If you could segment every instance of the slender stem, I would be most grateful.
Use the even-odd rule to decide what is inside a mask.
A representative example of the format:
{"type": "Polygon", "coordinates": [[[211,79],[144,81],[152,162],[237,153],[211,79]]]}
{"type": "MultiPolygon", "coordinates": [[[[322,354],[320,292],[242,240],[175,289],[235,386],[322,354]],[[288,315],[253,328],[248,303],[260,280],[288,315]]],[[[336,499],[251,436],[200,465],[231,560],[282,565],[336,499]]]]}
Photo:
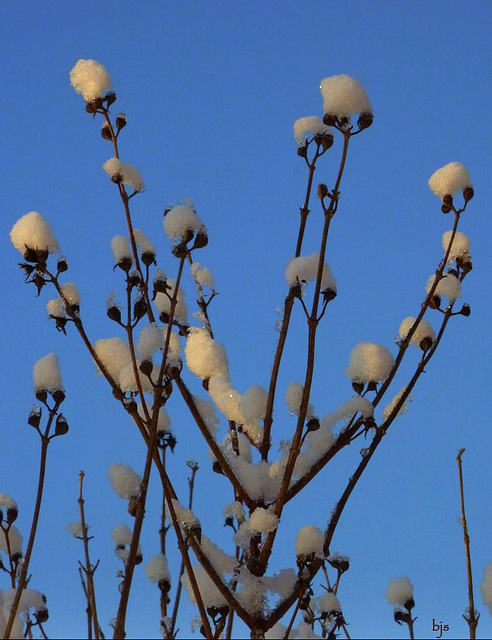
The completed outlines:
{"type": "Polygon", "coordinates": [[[79,569],[78,569],[82,587],[86,600],[87,605],[86,608],[87,621],[88,635],[87,633],[88,640],[92,640],[93,636],[92,619],[92,610],[88,593],[87,587],[82,570],[82,567],[79,566],[79,569]]]}
{"type": "Polygon", "coordinates": [[[415,636],[414,635],[414,618],[413,620],[410,613],[407,623],[409,631],[409,634],[410,640],[414,640],[415,636]]]}
{"type": "Polygon", "coordinates": [[[22,594],[27,585],[27,576],[35,539],[40,513],[43,494],[46,469],[47,453],[49,442],[48,433],[56,411],[58,403],[50,414],[45,433],[42,437],[41,442],[41,450],[39,472],[37,493],[32,523],[28,542],[18,583],[17,589],[3,637],[5,639],[9,639],[17,612],[22,594]]]}
{"type": "MultiPolygon", "coordinates": [[[[184,558],[182,557],[178,578],[175,599],[172,616],[171,629],[170,637],[173,638],[176,624],[182,590],[182,584],[181,579],[184,573],[185,567],[184,558]]],[[[191,475],[188,480],[189,488],[188,509],[191,510],[193,505],[193,497],[195,482],[195,477],[199,467],[193,467],[191,470],[191,475]]]]}
{"type": "Polygon", "coordinates": [[[89,541],[87,533],[87,528],[85,519],[85,515],[83,493],[83,486],[84,472],[80,470],[79,475],[80,482],[79,487],[79,496],[78,501],[80,513],[82,530],[82,536],[85,558],[85,566],[84,570],[87,577],[87,591],[88,601],[91,611],[91,616],[94,628],[94,636],[96,640],[100,639],[94,581],[94,575],[97,565],[93,566],[90,560],[89,547],[89,541]]]}
{"type": "Polygon", "coordinates": [[[470,539],[466,517],[465,508],[464,486],[462,464],[462,456],[466,449],[461,448],[457,456],[457,460],[459,476],[460,498],[463,533],[466,559],[468,590],[468,598],[469,604],[467,614],[463,616],[467,622],[469,627],[470,639],[473,640],[476,638],[476,630],[478,625],[479,617],[475,609],[473,587],[473,581],[470,546],[470,539]]]}

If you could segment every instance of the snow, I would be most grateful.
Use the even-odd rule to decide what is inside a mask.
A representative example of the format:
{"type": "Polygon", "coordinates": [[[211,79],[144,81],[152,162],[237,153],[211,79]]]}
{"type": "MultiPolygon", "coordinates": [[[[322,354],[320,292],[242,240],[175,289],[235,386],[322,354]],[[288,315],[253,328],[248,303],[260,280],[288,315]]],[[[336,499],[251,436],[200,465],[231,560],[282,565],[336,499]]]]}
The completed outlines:
{"type": "Polygon", "coordinates": [[[317,135],[318,134],[328,134],[332,135],[331,130],[318,116],[309,116],[307,117],[303,117],[295,121],[293,126],[294,136],[298,146],[303,146],[309,137],[309,134],[317,135]]]}
{"type": "Polygon", "coordinates": [[[301,528],[299,531],[296,538],[296,556],[301,557],[305,557],[314,554],[315,557],[322,558],[324,557],[323,549],[324,539],[324,534],[318,527],[311,525],[301,528]]]}
{"type": "MultiPolygon", "coordinates": [[[[458,278],[452,274],[446,274],[439,282],[433,295],[447,297],[450,303],[461,297],[461,284],[458,278]]],[[[428,294],[435,280],[435,275],[431,275],[428,280],[426,287],[426,291],[428,294]]]]}
{"type": "Polygon", "coordinates": [[[347,116],[358,113],[368,113],[372,112],[371,104],[365,90],[359,81],[347,75],[336,75],[325,78],[321,81],[320,88],[323,100],[323,113],[338,116],[347,116]]]}
{"type": "MultiPolygon", "coordinates": [[[[468,257],[470,250],[470,241],[466,234],[460,232],[456,232],[453,241],[448,258],[448,262],[451,262],[455,260],[459,257],[468,257]]],[[[445,253],[447,250],[452,236],[452,232],[451,230],[444,233],[442,239],[442,245],[445,253]]]]}
{"type": "Polygon", "coordinates": [[[71,85],[77,93],[81,94],[86,102],[90,102],[98,98],[102,97],[112,84],[111,79],[105,67],[101,64],[94,60],[79,59],[70,72],[70,79],[71,85]]]}
{"type": "Polygon", "coordinates": [[[186,363],[189,369],[201,379],[208,379],[215,375],[228,375],[228,363],[226,351],[222,344],[212,339],[210,335],[206,329],[196,328],[191,328],[186,343],[185,349],[186,363]]]}
{"type": "MultiPolygon", "coordinates": [[[[434,331],[430,325],[426,320],[422,319],[416,329],[411,339],[411,342],[417,349],[424,338],[430,338],[434,342],[436,337],[434,331]]],[[[407,335],[414,323],[416,318],[412,316],[409,316],[402,321],[399,330],[399,337],[403,340],[407,335]]]]}
{"type": "Polygon", "coordinates": [[[132,252],[129,245],[128,240],[125,236],[115,235],[111,240],[111,248],[113,252],[114,260],[115,264],[118,264],[123,261],[130,261],[131,264],[133,264],[132,252]]]}
{"type": "MultiPolygon", "coordinates": [[[[407,388],[405,385],[385,408],[383,412],[383,421],[387,420],[405,392],[407,388]]],[[[397,415],[398,416],[405,414],[408,410],[408,403],[412,401],[412,397],[413,396],[409,395],[406,400],[401,407],[397,415]]]]}
{"type": "Polygon", "coordinates": [[[162,554],[157,554],[159,555],[152,556],[145,567],[145,573],[148,579],[153,583],[166,582],[171,583],[171,576],[168,567],[167,558],[162,554]]]}
{"type": "Polygon", "coordinates": [[[59,246],[57,241],[52,232],[49,224],[41,214],[35,211],[31,211],[23,216],[15,223],[10,232],[10,238],[15,248],[19,250],[24,255],[27,248],[39,251],[46,251],[51,254],[59,251],[59,246]]]}
{"type": "Polygon", "coordinates": [[[34,387],[35,392],[46,391],[50,393],[63,389],[61,374],[58,356],[54,353],[50,353],[37,361],[33,368],[34,387]]]}
{"type": "Polygon", "coordinates": [[[204,229],[204,225],[196,213],[192,201],[188,201],[171,208],[166,211],[164,215],[163,225],[165,233],[170,239],[175,240],[183,238],[189,232],[193,235],[200,230],[204,229]]]}
{"type": "Polygon", "coordinates": [[[108,470],[108,475],[112,488],[118,496],[124,499],[136,498],[139,495],[142,481],[142,477],[129,466],[119,463],[110,466],[108,470]]]}
{"type": "MultiPolygon", "coordinates": [[[[285,272],[285,277],[289,286],[292,287],[298,284],[302,285],[316,279],[319,265],[319,253],[311,253],[310,255],[297,257],[290,260],[285,272]]],[[[323,268],[321,282],[321,291],[329,289],[336,292],[336,283],[330,268],[325,262],[323,268]]]]}
{"type": "Polygon", "coordinates": [[[413,598],[413,586],[408,577],[402,577],[400,578],[394,578],[390,580],[386,592],[386,598],[391,604],[403,606],[407,602],[413,598]]]}
{"type": "Polygon", "coordinates": [[[386,347],[373,343],[365,342],[361,342],[352,349],[349,366],[345,374],[354,381],[359,383],[376,382],[386,379],[394,365],[394,360],[392,355],[386,347]]]}
{"type": "Polygon", "coordinates": [[[120,371],[131,362],[131,354],[127,343],[120,338],[115,338],[99,339],[93,346],[95,352],[107,370],[110,376],[117,382],[119,377],[120,371]]]}
{"type": "Polygon", "coordinates": [[[257,507],[251,514],[249,520],[250,530],[257,533],[267,534],[277,529],[280,521],[278,517],[273,513],[271,509],[265,509],[261,507],[257,507]]]}
{"type": "Polygon", "coordinates": [[[104,171],[109,175],[114,182],[121,182],[126,185],[131,186],[137,192],[142,191],[144,187],[144,182],[137,168],[131,164],[123,162],[117,158],[113,157],[105,162],[103,166],[104,171]]]}
{"type": "Polygon", "coordinates": [[[447,195],[452,195],[458,191],[472,186],[471,180],[467,169],[460,162],[451,162],[434,172],[428,182],[430,188],[435,195],[442,198],[447,195]]]}

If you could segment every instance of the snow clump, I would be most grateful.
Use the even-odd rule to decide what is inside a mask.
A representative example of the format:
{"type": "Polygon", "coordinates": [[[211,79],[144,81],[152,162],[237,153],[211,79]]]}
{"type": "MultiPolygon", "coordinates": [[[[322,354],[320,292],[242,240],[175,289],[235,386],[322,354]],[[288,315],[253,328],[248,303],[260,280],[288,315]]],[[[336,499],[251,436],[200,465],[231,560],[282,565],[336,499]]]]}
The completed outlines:
{"type": "Polygon", "coordinates": [[[201,266],[199,262],[194,262],[191,266],[190,270],[192,276],[197,284],[203,287],[207,287],[214,290],[214,281],[212,272],[207,268],[201,266]]]}
{"type": "Polygon", "coordinates": [[[264,388],[258,385],[253,385],[247,389],[245,393],[243,394],[239,403],[239,409],[247,423],[253,422],[257,420],[263,420],[265,415],[267,405],[268,393],[264,388]]]}
{"type": "Polygon", "coordinates": [[[228,375],[228,364],[227,355],[223,345],[212,339],[207,329],[195,328],[191,328],[186,342],[185,353],[187,366],[197,376],[202,379],[208,379],[213,376],[222,375],[228,375]]]}
{"type": "Polygon", "coordinates": [[[122,183],[132,187],[137,192],[143,191],[144,186],[144,182],[137,168],[131,164],[123,162],[114,156],[103,164],[103,169],[115,183],[122,183]]]}
{"type": "Polygon", "coordinates": [[[117,382],[120,372],[129,364],[131,364],[131,354],[127,343],[120,338],[115,338],[99,339],[93,346],[95,352],[111,377],[117,382]]]}
{"type": "Polygon", "coordinates": [[[142,477],[129,466],[119,463],[110,466],[108,470],[108,476],[112,487],[118,496],[124,499],[130,499],[139,496],[142,481],[142,477]]]}
{"type": "Polygon", "coordinates": [[[166,556],[162,554],[157,554],[159,555],[152,556],[145,567],[145,573],[147,577],[151,582],[156,583],[166,582],[170,583],[171,579],[166,556]]]}
{"type": "MultiPolygon", "coordinates": [[[[470,251],[470,241],[466,234],[460,232],[456,232],[453,241],[448,258],[448,262],[451,262],[460,257],[468,256],[470,251]]],[[[445,253],[447,251],[452,235],[452,231],[448,231],[443,234],[442,241],[442,245],[445,253]]]]}
{"type": "Polygon", "coordinates": [[[311,525],[301,528],[299,531],[296,538],[296,556],[301,557],[309,556],[313,554],[315,557],[322,558],[324,557],[323,549],[324,541],[324,534],[318,527],[311,525]]]}
{"type": "Polygon", "coordinates": [[[67,301],[70,306],[80,306],[80,295],[77,287],[74,282],[69,282],[64,284],[60,287],[63,298],[67,301]]]}
{"type": "Polygon", "coordinates": [[[428,182],[430,188],[435,195],[442,198],[447,195],[451,195],[472,185],[468,170],[460,162],[451,162],[434,172],[428,182]]]}
{"type": "Polygon", "coordinates": [[[299,146],[304,146],[308,138],[310,133],[314,135],[332,134],[330,128],[326,125],[323,122],[318,116],[309,116],[307,117],[303,117],[295,121],[293,127],[295,140],[299,146]]]}
{"type": "Polygon", "coordinates": [[[344,74],[327,77],[321,81],[320,88],[323,100],[323,109],[324,113],[341,117],[359,113],[368,113],[372,112],[371,104],[365,90],[360,82],[349,76],[344,74]]]}
{"type": "Polygon", "coordinates": [[[349,366],[345,374],[354,382],[363,383],[382,381],[387,378],[394,364],[394,360],[392,355],[386,347],[373,343],[365,342],[361,342],[354,347],[351,352],[349,366]]]}
{"type": "Polygon", "coordinates": [[[184,202],[165,211],[163,223],[164,230],[167,236],[172,240],[178,240],[188,235],[187,231],[193,235],[188,240],[197,232],[206,228],[194,210],[193,202],[191,200],[184,202]]]}
{"type": "Polygon", "coordinates": [[[15,248],[19,250],[26,259],[26,252],[28,249],[36,251],[46,251],[49,253],[55,253],[60,250],[58,243],[52,232],[51,228],[49,224],[40,213],[33,211],[24,215],[15,223],[10,232],[10,239],[15,248]]]}
{"type": "Polygon", "coordinates": [[[129,261],[133,265],[133,259],[131,250],[127,238],[123,236],[117,235],[111,239],[111,248],[113,252],[114,261],[117,266],[120,262],[129,261]]]}
{"type": "MultiPolygon", "coordinates": [[[[434,292],[434,295],[446,297],[450,303],[461,297],[461,281],[453,274],[449,273],[440,279],[434,292]]],[[[436,277],[435,275],[431,275],[428,280],[426,287],[426,292],[429,293],[434,283],[436,277]]]]}
{"type": "Polygon", "coordinates": [[[413,586],[408,577],[404,577],[400,578],[395,578],[390,580],[386,591],[386,597],[389,602],[390,603],[397,606],[403,606],[413,598],[413,586]]]}
{"type": "MultiPolygon", "coordinates": [[[[297,257],[290,260],[285,272],[285,277],[290,288],[299,284],[304,285],[311,281],[316,279],[318,270],[319,260],[319,253],[313,253],[309,255],[297,257]]],[[[321,291],[329,289],[336,292],[336,283],[330,268],[327,263],[324,263],[322,272],[321,287],[321,291]]]]}
{"type": "Polygon", "coordinates": [[[71,85],[77,93],[81,94],[86,102],[90,102],[99,98],[102,98],[107,90],[112,84],[111,79],[105,67],[101,64],[94,60],[80,59],[70,72],[70,77],[71,85]]]}
{"type": "MultiPolygon", "coordinates": [[[[436,337],[434,331],[428,322],[422,319],[419,323],[410,341],[414,346],[418,348],[420,344],[424,339],[429,338],[433,343],[436,337]]],[[[415,322],[416,318],[412,316],[409,316],[402,321],[399,330],[399,337],[404,340],[415,322]]]]}
{"type": "Polygon", "coordinates": [[[492,563],[488,563],[484,569],[482,582],[480,588],[483,600],[492,616],[492,563]]]}
{"type": "Polygon", "coordinates": [[[267,534],[277,529],[279,523],[279,519],[271,510],[258,507],[251,513],[249,520],[250,529],[255,532],[260,533],[267,534]]]}
{"type": "MultiPolygon", "coordinates": [[[[383,421],[387,421],[396,406],[399,402],[403,395],[406,391],[407,387],[405,385],[385,408],[383,412],[383,421]]],[[[403,415],[408,411],[408,407],[407,403],[410,403],[412,400],[412,396],[408,394],[408,396],[398,412],[397,416],[403,415]]]]}
{"type": "MultiPolygon", "coordinates": [[[[67,529],[73,538],[83,538],[83,530],[82,523],[80,522],[72,522],[67,524],[67,529]]],[[[88,530],[88,526],[86,523],[86,531],[88,530]]]]}
{"type": "MultiPolygon", "coordinates": [[[[300,411],[304,389],[304,387],[301,383],[293,382],[288,385],[287,391],[285,396],[285,400],[288,406],[290,413],[293,414],[298,415],[300,411]]],[[[314,410],[313,406],[309,403],[306,418],[311,418],[314,414],[314,410]]]]}
{"type": "Polygon", "coordinates": [[[57,355],[53,353],[50,353],[37,361],[33,368],[34,388],[36,393],[38,392],[45,391],[52,393],[59,390],[63,390],[59,360],[57,355]]]}

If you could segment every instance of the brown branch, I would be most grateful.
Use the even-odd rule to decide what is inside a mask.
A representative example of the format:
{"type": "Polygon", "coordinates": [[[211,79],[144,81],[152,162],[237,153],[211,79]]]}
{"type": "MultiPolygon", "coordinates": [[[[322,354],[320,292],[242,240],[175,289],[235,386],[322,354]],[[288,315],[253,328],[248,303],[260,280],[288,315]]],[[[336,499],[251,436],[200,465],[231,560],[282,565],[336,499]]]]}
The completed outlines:
{"type": "Polygon", "coordinates": [[[479,615],[475,609],[473,587],[473,581],[470,546],[470,539],[466,517],[465,508],[464,486],[462,464],[462,456],[466,449],[461,448],[458,453],[457,458],[459,478],[460,498],[463,534],[465,550],[467,572],[468,592],[468,598],[469,604],[467,613],[463,616],[469,627],[470,640],[475,640],[476,636],[476,631],[479,620],[479,615]]]}
{"type": "Polygon", "coordinates": [[[94,567],[90,561],[89,548],[89,539],[87,535],[87,528],[85,519],[85,515],[83,493],[83,486],[84,472],[80,470],[79,475],[80,482],[79,487],[79,496],[78,501],[80,513],[82,530],[82,537],[84,549],[85,561],[84,571],[87,577],[87,598],[91,613],[91,617],[94,628],[94,636],[96,640],[100,639],[100,629],[98,620],[95,589],[94,582],[94,574],[97,568],[97,562],[94,567]]]}

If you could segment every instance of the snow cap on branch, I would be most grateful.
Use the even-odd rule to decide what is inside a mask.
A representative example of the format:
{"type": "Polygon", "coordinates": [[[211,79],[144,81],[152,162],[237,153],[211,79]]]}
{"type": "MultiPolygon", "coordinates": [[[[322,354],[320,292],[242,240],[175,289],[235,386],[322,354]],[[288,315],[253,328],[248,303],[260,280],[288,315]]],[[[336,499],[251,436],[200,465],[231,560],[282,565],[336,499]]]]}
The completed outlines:
{"type": "Polygon", "coordinates": [[[341,606],[339,601],[336,595],[332,592],[327,592],[315,600],[315,606],[316,610],[322,613],[329,613],[333,611],[341,612],[341,606]]]}
{"type": "MultiPolygon", "coordinates": [[[[131,354],[127,343],[120,338],[99,339],[93,346],[96,354],[103,364],[111,377],[117,382],[119,377],[120,371],[131,362],[131,354]]],[[[101,373],[98,368],[98,373],[101,373]]]]}
{"type": "Polygon", "coordinates": [[[241,400],[241,394],[233,388],[231,381],[228,375],[215,375],[210,378],[208,392],[220,410],[228,419],[240,424],[243,423],[243,417],[239,409],[239,404],[241,400]]]}
{"type": "Polygon", "coordinates": [[[350,362],[346,374],[352,381],[360,383],[377,382],[386,379],[395,363],[392,355],[386,347],[374,343],[362,342],[353,347],[350,357],[350,362]]]}
{"type": "MultiPolygon", "coordinates": [[[[436,337],[434,331],[430,325],[426,320],[421,319],[410,341],[414,346],[418,348],[422,341],[428,337],[433,343],[436,337]]],[[[399,330],[399,336],[402,340],[406,338],[411,328],[415,322],[416,318],[412,316],[409,316],[402,321],[399,330]]]]}
{"type": "MultiPolygon", "coordinates": [[[[18,613],[29,614],[30,609],[36,612],[47,609],[46,602],[46,596],[40,592],[36,590],[25,588],[22,593],[18,609],[18,613]]],[[[10,589],[3,592],[3,604],[4,612],[7,613],[11,611],[17,589],[10,589]]]]}
{"type": "Polygon", "coordinates": [[[212,290],[215,286],[212,272],[207,268],[201,266],[199,262],[194,262],[191,266],[190,270],[192,276],[196,283],[203,287],[208,287],[212,290]]]}
{"type": "MultiPolygon", "coordinates": [[[[203,601],[204,606],[208,608],[213,607],[222,607],[227,605],[227,601],[217,588],[211,579],[201,565],[197,564],[192,567],[194,575],[198,585],[199,591],[203,601]]],[[[196,604],[194,593],[186,570],[181,579],[181,581],[186,590],[190,603],[196,604]]]]}
{"type": "MultiPolygon", "coordinates": [[[[11,525],[9,531],[9,538],[10,554],[14,556],[22,553],[22,547],[23,539],[21,533],[15,525],[11,525]]],[[[4,528],[0,528],[0,551],[5,552],[8,556],[9,552],[9,549],[7,545],[4,528]]]]}
{"type": "MultiPolygon", "coordinates": [[[[312,280],[316,280],[319,262],[319,253],[313,253],[306,256],[301,256],[291,259],[288,264],[285,273],[285,277],[290,288],[298,284],[306,284],[312,280]]],[[[324,263],[322,272],[321,283],[321,291],[329,289],[336,292],[336,283],[330,268],[327,263],[324,263]]]]}
{"type": "MultiPolygon", "coordinates": [[[[383,421],[385,421],[389,418],[397,404],[399,403],[404,393],[406,392],[407,388],[405,385],[385,408],[383,412],[383,421]]],[[[397,414],[399,416],[405,414],[408,410],[408,403],[412,402],[413,397],[409,394],[405,401],[402,405],[397,414]]]]}
{"type": "MultiPolygon", "coordinates": [[[[300,411],[304,391],[304,387],[301,383],[293,382],[288,385],[287,391],[285,396],[285,400],[288,406],[290,413],[298,415],[300,411]]],[[[307,411],[306,418],[311,418],[314,414],[314,407],[309,403],[307,411]]]]}
{"type": "Polygon", "coordinates": [[[430,188],[435,195],[441,198],[447,195],[451,195],[472,185],[468,170],[460,162],[451,162],[434,172],[428,182],[430,188]]]}
{"type": "Polygon", "coordinates": [[[334,75],[321,80],[320,89],[323,99],[323,109],[324,113],[336,116],[347,116],[358,113],[368,113],[372,112],[371,104],[364,88],[361,83],[348,75],[334,75]]]}
{"type": "Polygon", "coordinates": [[[114,542],[117,546],[121,546],[130,545],[132,537],[132,533],[130,529],[124,524],[118,524],[112,529],[111,536],[114,542]]]}
{"type": "MultiPolygon", "coordinates": [[[[470,251],[470,241],[466,234],[460,232],[456,232],[448,258],[448,262],[451,262],[455,260],[459,257],[467,256],[470,251]]],[[[445,253],[447,251],[452,235],[452,231],[448,231],[443,234],[442,241],[442,245],[445,253]]]]}
{"type": "Polygon", "coordinates": [[[129,466],[119,463],[110,466],[108,470],[108,475],[112,488],[118,496],[124,499],[136,498],[139,495],[142,481],[142,477],[129,466]]]}
{"type": "Polygon", "coordinates": [[[194,205],[192,200],[187,200],[182,203],[166,210],[164,215],[163,224],[164,230],[167,236],[172,240],[177,240],[187,236],[187,231],[193,235],[199,231],[206,228],[194,209],[194,205]]]}
{"type": "Polygon", "coordinates": [[[220,424],[220,420],[216,414],[214,405],[209,401],[201,398],[197,396],[193,396],[193,400],[198,411],[208,429],[212,435],[215,435],[217,431],[220,424]]]}
{"type": "Polygon", "coordinates": [[[133,256],[127,238],[123,236],[117,235],[111,239],[111,248],[113,252],[114,260],[115,264],[118,264],[124,260],[129,261],[133,264],[133,256]]]}
{"type": "Polygon", "coordinates": [[[33,368],[34,388],[36,392],[45,391],[52,393],[59,390],[63,390],[63,387],[59,362],[58,356],[54,353],[50,353],[37,361],[33,368]]]}
{"type": "Polygon", "coordinates": [[[138,229],[134,229],[134,235],[137,246],[141,254],[150,253],[155,255],[155,246],[150,240],[144,232],[138,229]]]}
{"type": "Polygon", "coordinates": [[[66,317],[66,309],[64,300],[60,298],[56,298],[58,299],[53,299],[48,301],[47,306],[47,310],[49,315],[55,318],[62,318],[66,317]]]}
{"type": "Polygon", "coordinates": [[[104,171],[110,176],[113,182],[120,183],[130,186],[137,192],[143,191],[144,186],[144,182],[137,168],[131,164],[123,162],[117,158],[113,157],[105,162],[103,166],[104,171]]]}
{"type": "Polygon", "coordinates": [[[18,506],[16,501],[10,496],[4,493],[0,493],[0,509],[5,509],[9,510],[13,509],[17,511],[18,510],[18,506]]]}
{"type": "MultiPolygon", "coordinates": [[[[73,538],[83,538],[83,529],[82,524],[79,520],[78,522],[72,522],[67,524],[67,529],[73,538]]],[[[86,531],[87,531],[89,527],[86,523],[86,531]]]]}
{"type": "Polygon", "coordinates": [[[194,327],[190,329],[185,348],[186,363],[189,369],[201,379],[207,379],[219,375],[228,375],[228,364],[227,355],[223,345],[213,339],[207,330],[194,327]]]}
{"type": "Polygon", "coordinates": [[[280,520],[273,512],[271,509],[265,509],[261,507],[257,507],[251,514],[249,520],[249,525],[252,532],[267,534],[273,531],[278,527],[280,520]]]}
{"type": "Polygon", "coordinates": [[[64,298],[66,299],[70,306],[76,305],[80,305],[80,295],[77,287],[74,282],[69,282],[61,285],[61,292],[64,298]]]}
{"type": "MultiPolygon", "coordinates": [[[[461,281],[454,275],[448,273],[440,280],[435,290],[434,295],[441,296],[448,298],[449,302],[453,302],[461,296],[461,281]]],[[[428,280],[426,287],[426,291],[428,294],[435,280],[436,275],[431,275],[428,280]]]]}
{"type": "Polygon", "coordinates": [[[15,223],[10,232],[10,239],[15,248],[19,250],[24,257],[26,253],[26,248],[35,251],[46,251],[51,254],[59,251],[59,246],[57,241],[52,232],[50,225],[40,213],[33,211],[24,215],[15,223]]]}
{"type": "Polygon", "coordinates": [[[145,567],[145,572],[148,579],[154,583],[166,582],[171,583],[171,576],[169,570],[166,556],[162,554],[157,554],[159,555],[152,556],[145,567]]]}
{"type": "Polygon", "coordinates": [[[386,591],[386,597],[389,602],[390,603],[397,606],[403,606],[413,598],[413,586],[408,577],[404,577],[400,578],[395,578],[390,580],[386,591]]]}
{"type": "Polygon", "coordinates": [[[324,541],[324,534],[318,527],[311,525],[301,528],[299,531],[296,538],[296,556],[301,557],[309,556],[313,553],[315,557],[322,558],[324,557],[323,549],[324,541]]]}
{"type": "Polygon", "coordinates": [[[254,422],[257,420],[263,420],[265,415],[267,405],[268,393],[264,388],[258,385],[253,385],[247,389],[245,393],[243,394],[239,403],[239,409],[244,418],[245,422],[250,423],[254,422]]]}
{"type": "Polygon", "coordinates": [[[303,146],[308,138],[310,133],[316,135],[331,134],[331,129],[326,125],[323,122],[318,116],[309,116],[307,117],[303,117],[296,120],[293,126],[294,136],[298,146],[303,146]]]}
{"type": "Polygon", "coordinates": [[[94,60],[80,59],[70,72],[70,77],[71,85],[77,93],[81,94],[86,102],[90,102],[98,98],[102,98],[111,85],[111,79],[105,67],[101,64],[94,60]]]}

